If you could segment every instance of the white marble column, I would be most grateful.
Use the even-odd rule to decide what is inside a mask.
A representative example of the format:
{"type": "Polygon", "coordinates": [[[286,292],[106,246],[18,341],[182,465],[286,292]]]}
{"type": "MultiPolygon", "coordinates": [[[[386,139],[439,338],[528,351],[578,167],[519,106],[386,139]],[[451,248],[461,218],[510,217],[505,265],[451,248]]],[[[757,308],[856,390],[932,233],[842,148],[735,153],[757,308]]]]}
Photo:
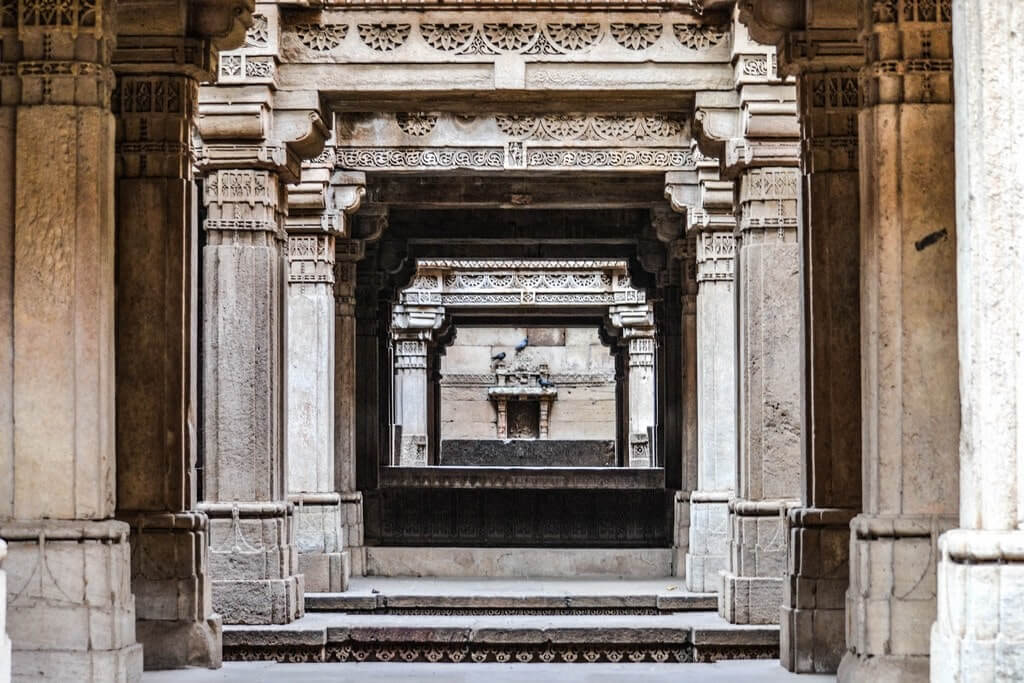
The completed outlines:
{"type": "Polygon", "coordinates": [[[892,4],[863,1],[861,43],[866,46],[866,66],[861,70],[862,100],[859,116],[861,223],[861,330],[863,457],[863,512],[852,520],[850,587],[847,593],[847,652],[838,668],[840,680],[883,682],[928,679],[929,630],[936,617],[936,570],[939,535],[956,524],[959,496],[959,436],[961,415],[958,388],[956,230],[953,142],[954,138],[951,20],[940,5],[910,0],[892,4]]]}
{"type": "Polygon", "coordinates": [[[654,416],[654,361],[655,341],[653,328],[628,328],[624,333],[628,346],[629,420],[629,459],[628,466],[632,468],[644,468],[652,466],[653,458],[651,438],[654,416]]]}
{"type": "Polygon", "coordinates": [[[427,355],[444,318],[443,308],[427,306],[411,306],[399,304],[394,307],[392,330],[394,362],[394,394],[396,423],[401,426],[401,438],[397,455],[399,466],[420,467],[426,466],[429,462],[428,389],[427,355]]]}
{"type": "MultiPolygon", "coordinates": [[[[7,17],[17,16],[17,31],[4,24],[3,114],[0,120],[0,382],[0,536],[6,543],[6,627],[13,645],[14,678],[87,681],[138,680],[142,669],[142,647],[136,641],[128,524],[115,520],[115,121],[111,109],[111,56],[115,40],[115,3],[99,1],[88,11],[46,11],[27,2],[6,3],[7,17]]],[[[0,652],[6,652],[6,638],[0,635],[0,652]]]]}
{"type": "Polygon", "coordinates": [[[1024,394],[1024,369],[1019,358],[1024,345],[1024,315],[1020,309],[1024,268],[1018,247],[1024,228],[1024,128],[1020,119],[1024,104],[1018,69],[1024,55],[1024,6],[995,0],[956,0],[953,4],[954,77],[955,82],[958,317],[961,404],[960,417],[960,504],[958,528],[941,535],[937,579],[937,621],[932,629],[930,674],[933,681],[1018,681],[1024,678],[1024,482],[1024,394]]]}
{"type": "Polygon", "coordinates": [[[690,516],[691,522],[689,551],[687,555],[687,588],[701,592],[718,590],[719,572],[728,569],[729,543],[729,520],[728,501],[734,495],[736,475],[736,349],[734,277],[735,237],[725,224],[722,231],[702,231],[697,236],[697,342],[698,486],[691,494],[690,516]]]}

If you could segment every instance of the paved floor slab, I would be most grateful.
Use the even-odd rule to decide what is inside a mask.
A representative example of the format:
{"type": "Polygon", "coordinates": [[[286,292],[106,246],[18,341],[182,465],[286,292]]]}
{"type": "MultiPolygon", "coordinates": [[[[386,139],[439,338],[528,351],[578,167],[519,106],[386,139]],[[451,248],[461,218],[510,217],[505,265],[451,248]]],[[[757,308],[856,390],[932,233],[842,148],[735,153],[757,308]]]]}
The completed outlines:
{"type": "Polygon", "coordinates": [[[550,681],[561,683],[620,683],[624,681],[643,681],[647,683],[678,683],[685,681],[708,683],[823,683],[837,680],[833,676],[792,674],[781,667],[778,660],[720,661],[712,664],[478,664],[470,666],[458,664],[352,663],[281,664],[270,662],[226,662],[221,670],[194,669],[144,673],[143,683],[333,683],[345,682],[406,683],[417,681],[435,681],[449,683],[542,683],[550,681]]]}

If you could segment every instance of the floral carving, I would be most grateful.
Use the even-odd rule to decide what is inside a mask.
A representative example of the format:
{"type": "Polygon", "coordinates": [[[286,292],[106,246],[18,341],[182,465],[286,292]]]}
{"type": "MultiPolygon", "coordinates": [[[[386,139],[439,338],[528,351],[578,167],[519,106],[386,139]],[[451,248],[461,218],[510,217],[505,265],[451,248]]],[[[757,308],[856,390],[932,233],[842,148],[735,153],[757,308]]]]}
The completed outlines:
{"type": "Polygon", "coordinates": [[[267,17],[261,14],[252,14],[253,23],[246,33],[245,45],[248,47],[263,47],[269,44],[269,31],[267,17]]]}
{"type": "Polygon", "coordinates": [[[510,114],[512,115],[498,115],[496,118],[496,123],[499,129],[506,134],[516,137],[523,137],[532,134],[537,127],[538,123],[538,119],[534,116],[528,115],[510,114]]]}
{"type": "Polygon", "coordinates": [[[391,51],[403,45],[408,38],[412,26],[408,24],[391,24],[381,23],[379,24],[361,24],[357,26],[359,36],[366,45],[375,50],[383,52],[391,51]]]}
{"type": "Polygon", "coordinates": [[[267,78],[272,76],[273,68],[273,58],[269,57],[265,58],[250,58],[245,60],[245,76],[248,78],[267,78]]]}
{"type": "Polygon", "coordinates": [[[572,114],[554,114],[545,116],[541,120],[541,127],[546,134],[556,139],[575,139],[581,136],[587,127],[587,121],[585,116],[572,114]]]}
{"type": "Polygon", "coordinates": [[[420,25],[420,31],[424,40],[429,46],[442,51],[456,51],[469,44],[473,37],[474,31],[473,23],[440,24],[428,23],[420,25]]]}
{"type": "Polygon", "coordinates": [[[397,123],[403,132],[409,135],[416,136],[424,136],[430,133],[436,125],[438,118],[436,114],[419,113],[402,113],[396,114],[397,123]]]}
{"type": "Polygon", "coordinates": [[[340,44],[347,34],[348,28],[347,24],[330,24],[326,25],[314,24],[304,24],[296,26],[297,36],[302,43],[312,50],[319,52],[326,52],[332,50],[340,44]]]}
{"type": "Polygon", "coordinates": [[[538,30],[537,24],[484,24],[482,32],[488,43],[499,50],[514,52],[524,49],[533,41],[537,34],[538,30]]]}
{"type": "Polygon", "coordinates": [[[704,49],[718,45],[728,33],[724,27],[705,26],[690,24],[673,24],[673,30],[676,37],[682,45],[691,49],[704,49]]]}
{"type": "Polygon", "coordinates": [[[600,36],[600,25],[596,23],[573,24],[565,23],[546,24],[546,31],[552,43],[564,50],[570,51],[583,49],[594,44],[600,36]]]}
{"type": "Polygon", "coordinates": [[[629,49],[636,50],[646,49],[655,43],[660,38],[663,28],[662,24],[618,23],[611,23],[610,32],[617,43],[629,49]]]}

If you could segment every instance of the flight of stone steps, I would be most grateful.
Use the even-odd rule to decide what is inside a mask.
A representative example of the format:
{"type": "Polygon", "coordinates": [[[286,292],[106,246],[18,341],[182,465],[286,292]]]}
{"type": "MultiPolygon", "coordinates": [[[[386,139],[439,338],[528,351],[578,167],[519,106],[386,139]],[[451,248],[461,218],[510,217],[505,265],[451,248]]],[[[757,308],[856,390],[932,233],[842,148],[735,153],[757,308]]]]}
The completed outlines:
{"type": "Polygon", "coordinates": [[[224,659],[299,662],[391,661],[472,663],[495,662],[616,662],[691,662],[778,657],[779,633],[778,626],[737,626],[726,623],[715,613],[715,595],[687,593],[678,578],[632,580],[594,579],[535,579],[358,577],[346,593],[306,594],[306,616],[292,624],[280,626],[224,626],[224,659]]]}

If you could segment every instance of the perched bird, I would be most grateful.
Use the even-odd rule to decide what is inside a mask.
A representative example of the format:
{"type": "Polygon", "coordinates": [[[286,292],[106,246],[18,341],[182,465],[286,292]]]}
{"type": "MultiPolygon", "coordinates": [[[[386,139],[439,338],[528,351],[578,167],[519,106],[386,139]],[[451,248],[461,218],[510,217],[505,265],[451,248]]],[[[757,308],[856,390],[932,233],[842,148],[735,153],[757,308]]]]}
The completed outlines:
{"type": "Polygon", "coordinates": [[[538,385],[544,388],[549,388],[554,386],[554,382],[553,382],[548,379],[543,377],[538,377],[538,385]]]}
{"type": "Polygon", "coordinates": [[[504,352],[500,352],[498,353],[493,355],[491,358],[492,361],[500,361],[505,359],[506,357],[506,353],[504,352]]]}
{"type": "Polygon", "coordinates": [[[517,353],[523,351],[528,345],[528,338],[525,338],[515,346],[515,350],[517,353]]]}

